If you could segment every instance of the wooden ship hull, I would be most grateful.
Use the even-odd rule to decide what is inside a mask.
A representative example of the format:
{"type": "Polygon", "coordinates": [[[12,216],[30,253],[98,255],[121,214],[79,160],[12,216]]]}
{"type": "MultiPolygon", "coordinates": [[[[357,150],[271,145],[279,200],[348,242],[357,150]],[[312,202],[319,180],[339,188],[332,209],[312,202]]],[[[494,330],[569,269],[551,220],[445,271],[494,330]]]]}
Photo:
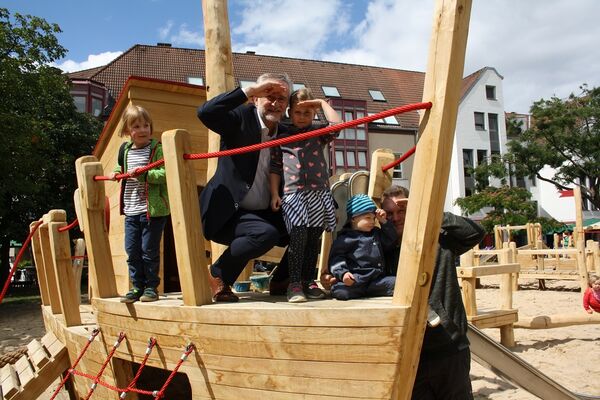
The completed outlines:
{"type": "MultiPolygon", "coordinates": [[[[119,293],[125,293],[119,280],[112,251],[123,243],[109,236],[111,230],[105,220],[105,184],[93,177],[107,174],[107,164],[92,155],[78,159],[76,165],[79,188],[75,195],[79,221],[85,236],[89,263],[90,305],[81,305],[72,270],[68,232],[60,231],[66,224],[66,213],[54,210],[45,215],[32,241],[42,296],[44,322],[50,338],[40,345],[52,365],[64,371],[72,367],[69,390],[72,398],[85,398],[93,386],[93,398],[116,399],[120,394],[113,389],[128,387],[143,364],[149,339],[155,337],[156,343],[135,386],[146,391],[158,390],[169,381],[169,374],[179,367],[163,398],[190,399],[410,399],[426,320],[427,300],[444,200],[463,69],[471,0],[438,0],[435,11],[430,56],[424,88],[424,101],[432,101],[433,107],[422,115],[419,146],[417,150],[406,224],[412,229],[404,234],[400,263],[402,272],[393,298],[369,299],[349,301],[323,300],[291,305],[283,298],[260,293],[244,295],[238,304],[213,304],[208,283],[208,271],[198,206],[198,184],[207,180],[198,177],[198,167],[182,156],[194,152],[194,140],[185,129],[162,132],[162,138],[173,224],[172,231],[181,290],[162,294],[158,302],[126,304],[120,302],[119,293]],[[193,344],[192,351],[184,361],[181,355],[193,344]],[[114,351],[113,346],[122,332],[125,336],[114,351]],[[100,333],[89,341],[96,328],[100,333]]],[[[231,65],[218,42],[224,36],[229,41],[225,2],[208,0],[203,3],[207,44],[207,78],[213,95],[231,88],[231,65]]],[[[391,171],[382,172],[380,160],[372,159],[370,193],[373,197],[391,182],[391,171]]],[[[16,390],[7,399],[29,399],[40,393],[43,385],[39,382],[18,387],[20,379],[15,378],[16,390]]],[[[128,391],[127,399],[153,397],[128,391]]],[[[218,148],[214,138],[208,140],[208,151],[218,148]]]]}

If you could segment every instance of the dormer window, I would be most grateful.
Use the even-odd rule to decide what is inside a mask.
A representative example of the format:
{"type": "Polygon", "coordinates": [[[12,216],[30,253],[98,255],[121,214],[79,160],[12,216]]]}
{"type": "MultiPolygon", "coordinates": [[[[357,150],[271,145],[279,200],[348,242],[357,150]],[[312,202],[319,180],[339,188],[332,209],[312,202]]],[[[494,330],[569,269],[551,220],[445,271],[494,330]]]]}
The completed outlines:
{"type": "Polygon", "coordinates": [[[326,97],[341,97],[341,96],[337,88],[333,86],[322,86],[322,88],[323,92],[326,97]]]}
{"type": "Polygon", "coordinates": [[[378,90],[369,90],[369,93],[374,101],[378,101],[385,102],[387,101],[384,96],[382,92],[378,90]]]}
{"type": "Polygon", "coordinates": [[[496,86],[486,85],[486,98],[489,100],[496,100],[496,86]]]}
{"type": "Polygon", "coordinates": [[[201,86],[204,86],[204,82],[202,77],[196,76],[188,76],[187,78],[187,82],[190,84],[201,86]]]}

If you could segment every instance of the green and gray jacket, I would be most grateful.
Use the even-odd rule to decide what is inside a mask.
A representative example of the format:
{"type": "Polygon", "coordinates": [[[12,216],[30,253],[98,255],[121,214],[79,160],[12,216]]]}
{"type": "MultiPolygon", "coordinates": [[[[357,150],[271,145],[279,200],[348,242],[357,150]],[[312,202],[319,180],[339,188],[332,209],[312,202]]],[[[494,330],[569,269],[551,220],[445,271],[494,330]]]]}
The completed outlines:
{"type": "MultiPolygon", "coordinates": [[[[138,181],[146,183],[147,201],[147,217],[157,217],[170,215],[169,202],[166,183],[166,176],[164,164],[145,172],[137,177],[138,181]]],[[[113,172],[122,173],[127,173],[127,155],[134,142],[129,141],[122,144],[119,150],[118,164],[113,172]]],[[[151,151],[148,163],[154,162],[163,158],[162,146],[160,142],[155,139],[151,139],[151,151]]],[[[123,200],[125,184],[125,180],[121,180],[120,203],[120,212],[123,216],[123,200]]]]}

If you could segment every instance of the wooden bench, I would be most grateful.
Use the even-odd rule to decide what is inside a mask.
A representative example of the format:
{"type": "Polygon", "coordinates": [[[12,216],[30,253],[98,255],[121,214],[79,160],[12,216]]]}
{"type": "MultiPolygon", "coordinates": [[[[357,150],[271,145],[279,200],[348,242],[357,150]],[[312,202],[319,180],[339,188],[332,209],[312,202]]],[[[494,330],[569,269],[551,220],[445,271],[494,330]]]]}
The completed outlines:
{"type": "Polygon", "coordinates": [[[461,256],[461,266],[456,270],[462,285],[462,296],[467,316],[467,320],[478,328],[500,328],[501,342],[506,347],[515,346],[514,333],[514,324],[518,319],[518,311],[512,308],[512,298],[513,274],[518,273],[520,269],[519,263],[515,263],[515,249],[507,247],[498,253],[499,263],[495,265],[473,266],[474,253],[473,249],[461,256]],[[479,277],[501,275],[500,288],[500,308],[496,310],[478,310],[476,298],[476,282],[479,277]]]}

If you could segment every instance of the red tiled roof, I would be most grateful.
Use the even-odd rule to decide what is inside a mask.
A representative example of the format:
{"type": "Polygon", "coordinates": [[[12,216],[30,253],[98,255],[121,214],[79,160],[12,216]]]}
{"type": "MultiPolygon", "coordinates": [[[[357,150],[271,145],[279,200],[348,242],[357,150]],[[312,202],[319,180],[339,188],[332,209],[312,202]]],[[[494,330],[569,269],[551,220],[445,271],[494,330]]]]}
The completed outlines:
{"type": "MultiPolygon", "coordinates": [[[[301,83],[310,88],[316,97],[325,98],[321,85],[337,87],[342,98],[346,99],[367,100],[367,110],[373,113],[394,107],[422,101],[424,73],[420,72],[359,65],[243,53],[233,53],[233,74],[239,80],[248,80],[253,81],[264,72],[286,72],[294,83],[301,83]],[[372,101],[368,89],[380,90],[387,102],[372,101]]],[[[105,66],[68,74],[70,78],[80,78],[92,79],[105,85],[114,97],[118,96],[129,76],[137,76],[186,83],[189,76],[197,76],[205,79],[205,50],[179,48],[166,46],[135,45],[110,63],[105,66]]],[[[397,116],[402,128],[416,129],[418,123],[417,111],[397,116]]],[[[476,80],[482,69],[464,79],[461,98],[476,80]]]]}

